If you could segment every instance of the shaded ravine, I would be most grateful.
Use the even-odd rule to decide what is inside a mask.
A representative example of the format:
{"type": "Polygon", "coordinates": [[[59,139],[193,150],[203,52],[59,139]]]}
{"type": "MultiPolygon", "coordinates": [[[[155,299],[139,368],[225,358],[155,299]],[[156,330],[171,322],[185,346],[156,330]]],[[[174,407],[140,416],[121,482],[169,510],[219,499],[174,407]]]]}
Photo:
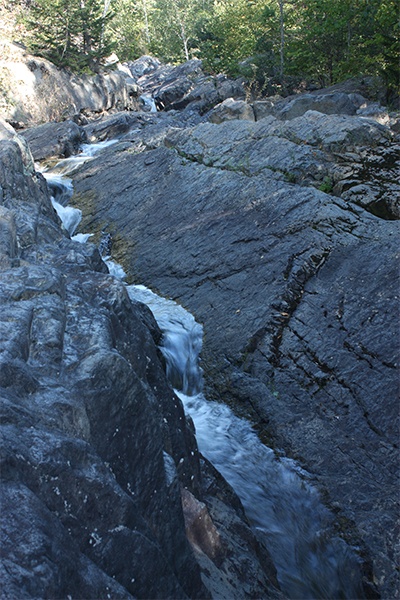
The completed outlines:
{"type": "Polygon", "coordinates": [[[272,556],[283,592],[293,599],[355,599],[364,597],[361,586],[360,563],[355,549],[350,548],[334,531],[334,515],[323,505],[319,493],[310,481],[310,477],[291,460],[285,459],[278,460],[273,451],[262,444],[248,421],[235,416],[229,407],[219,403],[206,400],[201,391],[202,379],[199,358],[202,342],[202,328],[187,311],[172,301],[161,298],[142,286],[127,286],[131,299],[142,301],[150,307],[164,335],[162,351],[166,359],[168,376],[188,413],[194,421],[199,449],[232,486],[242,502],[246,513],[260,541],[265,544],[272,556]]]}
{"type": "MultiPolygon", "coordinates": [[[[162,351],[166,359],[168,377],[183,403],[186,411],[194,421],[199,449],[232,486],[240,498],[255,532],[271,553],[282,589],[292,599],[354,599],[364,597],[361,584],[360,563],[356,550],[350,547],[335,533],[335,517],[324,505],[316,488],[312,485],[309,475],[290,460],[276,458],[274,452],[261,443],[249,422],[239,418],[225,405],[207,401],[201,393],[202,381],[199,357],[202,344],[202,328],[187,311],[175,303],[157,296],[142,286],[127,286],[128,292],[133,299],[143,302],[149,306],[164,334],[162,351]]],[[[72,184],[65,176],[103,147],[104,143],[83,147],[82,154],[62,161],[49,172],[44,173],[53,194],[53,204],[66,228],[72,235],[80,220],[81,212],[66,205],[72,193],[72,184]]],[[[122,268],[106,260],[111,273],[121,278],[122,268]]],[[[78,234],[77,241],[86,242],[90,234],[78,234]]]]}

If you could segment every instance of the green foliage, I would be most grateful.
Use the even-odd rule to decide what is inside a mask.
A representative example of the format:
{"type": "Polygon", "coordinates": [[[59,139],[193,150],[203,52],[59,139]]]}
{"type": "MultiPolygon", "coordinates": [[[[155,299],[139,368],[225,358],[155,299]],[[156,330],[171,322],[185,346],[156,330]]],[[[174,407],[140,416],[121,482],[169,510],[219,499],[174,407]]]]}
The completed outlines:
{"type": "MultiPolygon", "coordinates": [[[[209,69],[214,72],[224,71],[234,76],[241,74],[240,62],[254,54],[271,50],[271,43],[267,21],[268,16],[276,14],[270,6],[272,0],[238,0],[234,3],[228,0],[220,0],[213,5],[213,9],[197,21],[196,30],[197,38],[202,58],[209,69]]],[[[246,76],[252,76],[254,69],[250,62],[242,67],[246,76]]]]}
{"type": "Polygon", "coordinates": [[[298,2],[295,13],[297,25],[289,24],[288,59],[288,73],[303,73],[307,76],[318,79],[321,85],[332,84],[349,77],[365,73],[384,75],[385,79],[395,80],[394,74],[399,72],[398,55],[398,10],[395,6],[396,0],[307,0],[307,2],[298,2]]]}
{"type": "Polygon", "coordinates": [[[180,62],[191,58],[199,53],[196,35],[196,24],[207,16],[207,8],[203,0],[155,0],[152,13],[153,38],[151,44],[151,48],[154,53],[165,60],[175,62],[180,62]]]}
{"type": "Polygon", "coordinates": [[[149,43],[146,37],[146,31],[144,6],[147,10],[147,6],[143,1],[112,0],[111,5],[114,17],[107,26],[106,30],[109,36],[115,43],[120,61],[133,60],[149,52],[149,43]]]}
{"type": "Polygon", "coordinates": [[[50,60],[59,66],[68,67],[76,71],[90,71],[97,72],[102,62],[111,52],[114,46],[104,34],[104,28],[112,18],[112,14],[103,17],[104,5],[100,0],[36,0],[30,7],[25,23],[30,35],[28,46],[31,51],[50,60]]]}
{"type": "Polygon", "coordinates": [[[333,187],[333,183],[331,178],[327,176],[325,176],[323,180],[323,183],[319,186],[319,190],[325,192],[325,193],[329,193],[332,191],[333,187]]]}
{"type": "Polygon", "coordinates": [[[144,53],[151,53],[164,60],[176,63],[195,56],[202,59],[204,67],[212,73],[224,71],[233,76],[242,75],[253,84],[254,91],[269,93],[291,93],[290,76],[293,82],[303,77],[316,80],[324,86],[358,74],[381,75],[391,92],[399,88],[399,19],[398,0],[111,0],[111,13],[103,18],[105,0],[31,0],[26,22],[31,36],[30,49],[60,65],[79,70],[97,70],[105,57],[111,53],[113,43],[121,60],[132,60],[144,53]],[[281,73],[283,48],[283,78],[281,73]]]}

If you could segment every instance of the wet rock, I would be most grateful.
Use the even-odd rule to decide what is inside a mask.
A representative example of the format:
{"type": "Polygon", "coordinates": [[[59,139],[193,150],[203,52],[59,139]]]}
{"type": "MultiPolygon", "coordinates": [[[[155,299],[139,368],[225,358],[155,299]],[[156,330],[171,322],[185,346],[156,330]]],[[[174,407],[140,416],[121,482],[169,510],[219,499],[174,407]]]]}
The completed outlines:
{"type": "Polygon", "coordinates": [[[225,597],[228,592],[229,599],[252,598],[260,597],[267,598],[273,596],[282,600],[284,596],[275,590],[279,586],[274,565],[268,552],[255,538],[248,524],[241,504],[233,490],[209,462],[202,458],[201,463],[202,468],[203,502],[199,503],[195,498],[185,491],[183,495],[183,503],[186,527],[189,531],[188,538],[191,543],[198,561],[202,568],[202,578],[214,598],[225,597]],[[253,566],[259,563],[263,566],[262,572],[253,566]],[[232,573],[237,573],[238,577],[233,577],[232,573]]]}
{"type": "MultiPolygon", "coordinates": [[[[49,201],[31,175],[22,173],[22,160],[19,165],[14,162],[14,173],[3,172],[1,182],[3,192],[4,254],[19,264],[6,264],[1,274],[1,351],[0,366],[4,412],[2,477],[20,499],[19,511],[26,514],[26,526],[19,520],[18,536],[7,534],[6,573],[3,579],[3,589],[11,590],[21,587],[17,596],[34,597],[39,585],[54,597],[66,596],[99,598],[115,592],[116,597],[140,597],[181,598],[207,595],[186,538],[179,490],[167,489],[162,449],[168,450],[177,464],[180,482],[195,491],[199,480],[198,458],[193,434],[186,426],[182,407],[167,382],[151,335],[143,324],[141,313],[131,305],[124,287],[107,274],[105,265],[100,262],[100,272],[93,271],[94,262],[85,260],[91,254],[86,247],[63,237],[52,213],[38,215],[30,239],[22,244],[19,229],[26,221],[19,215],[30,212],[30,206],[49,201]],[[28,565],[42,563],[43,546],[18,541],[41,529],[44,547],[54,537],[52,564],[43,565],[41,576],[28,565]],[[67,563],[75,576],[61,578],[58,574],[67,563]],[[31,204],[23,205],[24,185],[31,204]],[[18,487],[21,480],[29,487],[29,493],[18,487]],[[22,569],[30,575],[21,579],[22,569]],[[16,182],[20,189],[14,198],[16,182]],[[19,219],[14,217],[18,205],[19,219]]],[[[2,158],[22,152],[7,128],[4,136],[10,140],[2,144],[2,158]]],[[[15,502],[10,502],[3,507],[2,520],[13,524],[20,514],[14,511],[15,502]]]]}
{"type": "Polygon", "coordinates": [[[103,141],[110,138],[119,136],[123,133],[127,132],[135,121],[135,113],[120,112],[111,115],[107,115],[95,121],[92,121],[84,127],[85,136],[88,142],[93,143],[103,141]]]}
{"type": "Polygon", "coordinates": [[[66,157],[76,154],[84,138],[84,130],[72,121],[65,121],[61,123],[47,123],[28,129],[22,131],[21,134],[28,143],[35,161],[40,161],[52,157],[66,157]]]}

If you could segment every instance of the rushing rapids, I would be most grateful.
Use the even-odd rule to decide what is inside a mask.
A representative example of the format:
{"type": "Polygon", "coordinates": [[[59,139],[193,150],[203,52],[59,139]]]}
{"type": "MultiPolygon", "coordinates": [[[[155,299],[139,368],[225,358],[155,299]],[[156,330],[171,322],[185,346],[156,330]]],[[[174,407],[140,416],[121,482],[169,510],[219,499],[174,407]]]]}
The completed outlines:
{"type": "MultiPolygon", "coordinates": [[[[130,298],[147,304],[152,311],[164,335],[162,349],[167,365],[167,374],[186,411],[194,421],[199,449],[232,486],[240,498],[250,521],[260,541],[265,544],[272,556],[283,592],[291,599],[351,599],[364,597],[361,588],[360,561],[355,549],[350,548],[336,533],[334,516],[324,505],[318,491],[311,481],[309,475],[290,460],[276,457],[273,451],[261,443],[250,422],[237,416],[225,405],[207,400],[202,393],[202,372],[199,364],[203,330],[191,314],[173,301],[159,297],[143,286],[127,286],[130,298]]],[[[71,235],[80,221],[80,210],[65,206],[72,194],[72,184],[65,176],[103,147],[103,143],[83,147],[80,155],[62,161],[54,168],[44,174],[53,193],[53,204],[67,230],[71,235]]],[[[125,276],[121,267],[104,257],[111,274],[121,279],[125,276]]],[[[86,242],[90,234],[79,234],[74,238],[81,242],[86,242]]]]}

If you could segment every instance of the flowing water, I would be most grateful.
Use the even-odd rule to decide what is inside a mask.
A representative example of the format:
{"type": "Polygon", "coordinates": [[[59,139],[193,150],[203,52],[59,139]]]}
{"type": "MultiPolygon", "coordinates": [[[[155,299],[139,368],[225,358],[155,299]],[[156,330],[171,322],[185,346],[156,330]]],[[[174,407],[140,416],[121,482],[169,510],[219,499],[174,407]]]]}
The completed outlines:
{"type": "Polygon", "coordinates": [[[157,108],[154,100],[151,94],[144,94],[140,96],[140,98],[146,108],[147,106],[148,111],[151,112],[157,112],[157,108]]]}
{"type": "MultiPolygon", "coordinates": [[[[193,419],[196,429],[196,436],[200,451],[218,470],[232,486],[240,498],[257,537],[270,551],[283,592],[291,599],[306,599],[353,600],[364,597],[361,590],[360,563],[356,551],[350,547],[334,532],[334,515],[324,506],[319,493],[307,474],[292,461],[287,459],[277,459],[273,451],[262,444],[249,422],[236,416],[229,407],[219,403],[206,400],[202,393],[202,375],[199,360],[202,343],[202,328],[189,313],[176,303],[159,297],[143,286],[127,286],[129,296],[149,306],[164,334],[162,351],[166,359],[168,377],[183,403],[185,410],[193,419]]],[[[65,205],[72,194],[72,183],[65,176],[103,147],[105,143],[92,145],[80,155],[60,162],[54,170],[44,173],[53,194],[53,203],[68,231],[73,232],[80,219],[81,212],[65,205]]],[[[111,274],[123,280],[126,275],[121,267],[105,257],[111,274]]],[[[86,242],[90,234],[78,234],[77,241],[86,242]]]]}
{"type": "Polygon", "coordinates": [[[70,174],[85,162],[92,159],[96,154],[104,148],[115,143],[118,140],[110,140],[94,144],[83,144],[79,154],[60,161],[53,167],[42,171],[43,176],[45,177],[52,194],[51,200],[53,205],[65,228],[73,239],[82,243],[87,242],[91,234],[80,234],[72,236],[81,219],[83,213],[78,209],[67,206],[68,203],[73,193],[73,187],[71,179],[67,178],[66,175],[70,174]]]}
{"type": "Polygon", "coordinates": [[[130,297],[149,305],[164,335],[162,350],[167,362],[167,374],[183,403],[186,411],[194,421],[199,449],[233,487],[241,500],[258,538],[265,544],[272,556],[283,592],[291,599],[355,599],[364,597],[360,587],[360,566],[357,554],[334,531],[334,516],[323,504],[317,489],[312,484],[308,475],[291,460],[276,458],[274,452],[262,444],[248,421],[237,417],[226,405],[206,400],[202,393],[202,376],[199,364],[199,355],[202,344],[202,328],[187,311],[172,301],[161,298],[142,286],[127,286],[130,297]]]}

